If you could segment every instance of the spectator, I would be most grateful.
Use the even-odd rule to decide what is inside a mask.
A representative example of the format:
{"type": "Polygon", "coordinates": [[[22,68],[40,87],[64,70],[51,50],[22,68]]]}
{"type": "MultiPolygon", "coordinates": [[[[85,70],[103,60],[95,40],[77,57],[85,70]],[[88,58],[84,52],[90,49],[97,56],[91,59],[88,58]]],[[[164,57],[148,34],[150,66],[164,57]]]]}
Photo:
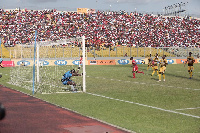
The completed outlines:
{"type": "MultiPolygon", "coordinates": [[[[92,46],[97,47],[101,46],[102,44],[106,47],[113,46],[122,46],[120,45],[143,47],[154,47],[163,46],[168,47],[175,46],[180,47],[189,46],[200,47],[196,44],[200,41],[200,33],[198,32],[200,25],[200,20],[194,19],[185,18],[177,17],[167,17],[157,16],[146,14],[139,14],[136,12],[126,13],[125,11],[121,12],[112,12],[98,11],[93,14],[79,14],[76,12],[60,12],[56,10],[45,10],[41,11],[33,10],[16,10],[4,11],[2,8],[0,11],[0,36],[4,41],[3,43],[9,46],[14,46],[18,44],[30,44],[34,42],[35,30],[38,30],[37,41],[55,41],[65,39],[80,37],[85,35],[86,39],[86,43],[88,47],[92,46]]],[[[80,46],[80,42],[76,41],[73,44],[80,46]]]]}
{"type": "Polygon", "coordinates": [[[124,57],[127,57],[127,53],[125,53],[124,57]]]}

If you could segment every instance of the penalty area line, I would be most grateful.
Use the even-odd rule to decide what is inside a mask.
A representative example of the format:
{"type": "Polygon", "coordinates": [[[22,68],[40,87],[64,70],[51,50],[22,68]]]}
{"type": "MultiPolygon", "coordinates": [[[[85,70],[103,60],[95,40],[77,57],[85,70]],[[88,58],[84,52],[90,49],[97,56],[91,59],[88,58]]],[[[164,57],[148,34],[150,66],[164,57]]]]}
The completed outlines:
{"type": "Polygon", "coordinates": [[[195,107],[197,108],[189,108],[177,109],[175,110],[191,110],[200,109],[200,107],[195,107]]]}
{"type": "Polygon", "coordinates": [[[125,100],[116,99],[111,97],[107,97],[102,95],[92,93],[86,92],[86,93],[91,95],[100,97],[109,99],[117,101],[119,101],[123,102],[137,105],[145,107],[152,108],[158,110],[165,111],[163,112],[168,112],[181,115],[187,116],[200,119],[200,116],[197,116],[189,114],[178,112],[171,110],[164,109],[157,107],[147,105],[138,103],[125,100]]]}

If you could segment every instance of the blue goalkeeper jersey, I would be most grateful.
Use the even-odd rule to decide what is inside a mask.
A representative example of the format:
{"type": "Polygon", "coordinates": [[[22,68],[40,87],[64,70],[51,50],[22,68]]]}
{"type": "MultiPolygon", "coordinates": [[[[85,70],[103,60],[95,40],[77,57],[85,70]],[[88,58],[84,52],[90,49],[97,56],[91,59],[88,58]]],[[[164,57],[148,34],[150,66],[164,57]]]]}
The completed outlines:
{"type": "Polygon", "coordinates": [[[71,76],[72,78],[72,73],[70,71],[66,72],[63,76],[62,79],[66,80],[70,80],[71,76]]]}

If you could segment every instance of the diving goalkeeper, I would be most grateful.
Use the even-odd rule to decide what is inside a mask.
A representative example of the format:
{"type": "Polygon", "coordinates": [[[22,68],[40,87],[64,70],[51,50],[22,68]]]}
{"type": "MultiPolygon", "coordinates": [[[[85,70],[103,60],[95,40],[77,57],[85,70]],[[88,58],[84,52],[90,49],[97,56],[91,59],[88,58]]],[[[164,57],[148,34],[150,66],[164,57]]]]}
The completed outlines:
{"type": "Polygon", "coordinates": [[[80,76],[83,74],[78,74],[79,68],[78,68],[77,72],[73,69],[69,71],[66,72],[62,77],[61,82],[65,85],[72,85],[72,87],[76,86],[76,83],[70,79],[72,76],[80,76]]]}

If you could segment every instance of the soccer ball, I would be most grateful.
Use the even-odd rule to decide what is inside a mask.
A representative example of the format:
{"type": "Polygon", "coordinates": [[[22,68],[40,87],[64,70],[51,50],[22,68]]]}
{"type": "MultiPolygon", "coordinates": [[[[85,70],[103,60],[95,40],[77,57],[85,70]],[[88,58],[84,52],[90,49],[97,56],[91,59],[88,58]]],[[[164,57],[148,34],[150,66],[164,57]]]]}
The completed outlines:
{"type": "Polygon", "coordinates": [[[0,75],[0,79],[2,76],[3,75],[0,75]]]}

